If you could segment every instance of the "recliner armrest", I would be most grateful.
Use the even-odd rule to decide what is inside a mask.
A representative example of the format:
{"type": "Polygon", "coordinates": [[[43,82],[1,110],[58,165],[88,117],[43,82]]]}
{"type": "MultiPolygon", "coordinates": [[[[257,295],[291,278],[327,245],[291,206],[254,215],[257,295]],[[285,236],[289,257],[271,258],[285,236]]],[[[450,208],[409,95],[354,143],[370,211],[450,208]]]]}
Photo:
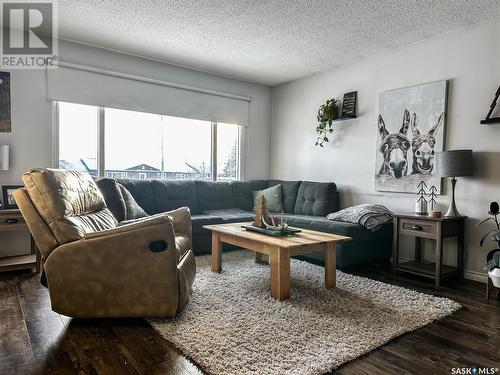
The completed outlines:
{"type": "Polygon", "coordinates": [[[174,228],[174,233],[188,236],[191,242],[192,236],[192,227],[190,209],[187,207],[182,207],[175,210],[169,211],[164,213],[172,220],[174,228]]]}
{"type": "Polygon", "coordinates": [[[132,221],[111,229],[102,231],[88,233],[84,235],[84,240],[88,240],[122,233],[149,227],[155,225],[169,223],[173,224],[171,218],[165,214],[159,214],[152,216],[132,221]]]}
{"type": "Polygon", "coordinates": [[[190,210],[188,207],[182,207],[175,210],[170,211],[159,214],[153,215],[148,217],[125,221],[119,223],[119,227],[125,226],[136,223],[147,221],[157,217],[168,216],[172,223],[174,228],[174,234],[179,235],[186,236],[189,240],[192,246],[192,226],[190,210]]]}

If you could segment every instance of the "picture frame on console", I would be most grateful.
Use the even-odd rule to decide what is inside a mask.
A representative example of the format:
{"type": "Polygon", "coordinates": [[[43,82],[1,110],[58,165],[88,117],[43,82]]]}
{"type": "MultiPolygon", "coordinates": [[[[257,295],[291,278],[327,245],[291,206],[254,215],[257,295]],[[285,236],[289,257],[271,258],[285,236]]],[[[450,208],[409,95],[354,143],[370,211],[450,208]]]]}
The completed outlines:
{"type": "Polygon", "coordinates": [[[13,192],[18,189],[23,187],[23,185],[5,185],[3,186],[2,187],[2,195],[3,209],[13,209],[18,208],[13,195],[13,192]]]}

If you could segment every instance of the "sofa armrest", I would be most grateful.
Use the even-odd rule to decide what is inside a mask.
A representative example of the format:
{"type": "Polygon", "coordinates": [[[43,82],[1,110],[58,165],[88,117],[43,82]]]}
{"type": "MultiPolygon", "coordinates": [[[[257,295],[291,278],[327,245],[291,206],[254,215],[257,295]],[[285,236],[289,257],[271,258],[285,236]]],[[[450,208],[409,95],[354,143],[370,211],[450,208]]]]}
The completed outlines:
{"type": "Polygon", "coordinates": [[[174,316],[178,306],[178,285],[177,254],[172,222],[164,215],[105,231],[89,234],[79,241],[68,243],[57,248],[48,257],[44,266],[47,276],[53,311],[75,317],[161,317],[174,316]],[[153,241],[164,241],[167,245],[166,249],[150,248],[153,241]]]}

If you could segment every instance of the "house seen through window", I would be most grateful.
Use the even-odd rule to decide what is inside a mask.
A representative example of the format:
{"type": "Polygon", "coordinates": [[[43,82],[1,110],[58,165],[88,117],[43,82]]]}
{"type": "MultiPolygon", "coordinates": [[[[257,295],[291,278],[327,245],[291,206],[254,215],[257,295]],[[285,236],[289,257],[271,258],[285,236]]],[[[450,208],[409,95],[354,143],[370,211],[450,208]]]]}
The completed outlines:
{"type": "Polygon", "coordinates": [[[124,178],[144,180],[187,180],[191,179],[228,181],[240,179],[240,139],[241,127],[237,125],[159,115],[132,111],[98,107],[62,102],[58,102],[56,106],[58,115],[59,143],[59,167],[65,169],[85,170],[92,175],[113,178],[124,178]]]}

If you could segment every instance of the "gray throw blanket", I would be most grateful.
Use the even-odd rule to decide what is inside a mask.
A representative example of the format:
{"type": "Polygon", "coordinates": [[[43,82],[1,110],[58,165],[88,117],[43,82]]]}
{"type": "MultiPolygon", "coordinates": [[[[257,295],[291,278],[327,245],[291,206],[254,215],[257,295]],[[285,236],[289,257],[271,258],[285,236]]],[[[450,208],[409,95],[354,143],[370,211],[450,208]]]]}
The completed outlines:
{"type": "Polygon", "coordinates": [[[334,213],[331,213],[326,217],[330,220],[348,222],[362,225],[371,231],[374,232],[380,229],[382,225],[392,221],[392,212],[382,205],[368,204],[363,204],[351,207],[350,207],[334,213]]]}

